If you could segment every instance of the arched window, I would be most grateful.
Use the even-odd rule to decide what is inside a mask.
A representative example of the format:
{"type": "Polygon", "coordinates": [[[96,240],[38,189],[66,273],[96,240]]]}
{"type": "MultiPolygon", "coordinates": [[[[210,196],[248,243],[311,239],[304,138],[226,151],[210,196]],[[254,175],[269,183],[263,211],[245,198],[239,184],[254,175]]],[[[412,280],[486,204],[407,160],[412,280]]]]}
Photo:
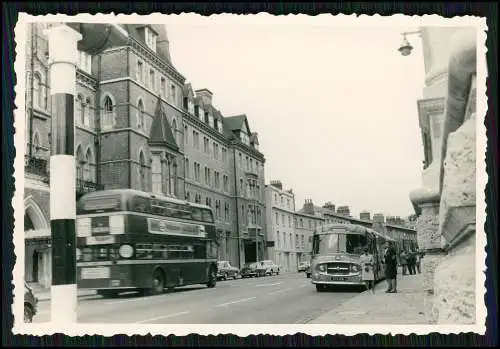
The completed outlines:
{"type": "Polygon", "coordinates": [[[39,155],[40,147],[40,143],[39,134],[37,133],[35,133],[33,137],[33,152],[32,152],[34,157],[38,158],[40,154],[39,155]]]}
{"type": "Polygon", "coordinates": [[[153,154],[152,159],[151,171],[152,179],[152,192],[157,193],[163,193],[162,186],[162,172],[161,159],[159,154],[153,154]]]}
{"type": "Polygon", "coordinates": [[[175,119],[172,119],[172,132],[174,136],[174,138],[177,144],[179,144],[178,140],[177,123],[175,119]]]}
{"type": "Polygon", "coordinates": [[[83,100],[82,96],[80,94],[76,96],[74,106],[74,117],[76,121],[77,119],[77,124],[82,125],[84,124],[83,115],[84,111],[84,107],[83,100]]]}
{"type": "Polygon", "coordinates": [[[86,181],[95,182],[94,173],[94,165],[95,167],[93,155],[90,148],[88,148],[86,153],[85,156],[85,162],[83,166],[83,179],[86,181]]]}
{"type": "Polygon", "coordinates": [[[145,191],[146,189],[146,160],[143,152],[141,151],[139,155],[139,183],[140,189],[145,191]]]}
{"type": "Polygon", "coordinates": [[[113,128],[114,124],[114,109],[113,102],[110,96],[105,96],[104,100],[103,101],[103,111],[101,125],[103,130],[113,128]]]}
{"type": "Polygon", "coordinates": [[[41,108],[43,104],[42,82],[41,75],[37,72],[35,72],[34,77],[33,75],[34,80],[33,85],[33,103],[35,108],[41,108]]]}
{"type": "Polygon", "coordinates": [[[85,127],[90,127],[91,125],[91,113],[93,108],[92,107],[92,102],[90,98],[86,98],[85,103],[85,107],[83,115],[83,123],[85,127]]]}
{"type": "Polygon", "coordinates": [[[142,99],[139,99],[138,103],[137,104],[137,128],[142,129],[144,128],[144,105],[142,99]]]}
{"type": "Polygon", "coordinates": [[[83,152],[81,146],[79,146],[77,147],[76,156],[76,179],[78,180],[82,180],[83,178],[83,169],[84,161],[83,152]]]}

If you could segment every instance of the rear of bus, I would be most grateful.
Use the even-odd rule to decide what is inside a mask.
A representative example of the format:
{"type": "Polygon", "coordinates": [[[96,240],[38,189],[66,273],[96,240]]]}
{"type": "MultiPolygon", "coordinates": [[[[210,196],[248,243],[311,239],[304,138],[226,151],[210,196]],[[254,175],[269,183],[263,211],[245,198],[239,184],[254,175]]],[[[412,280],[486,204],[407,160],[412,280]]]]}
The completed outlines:
{"type": "Polygon", "coordinates": [[[126,208],[126,198],[123,192],[116,190],[92,192],[83,196],[77,204],[77,221],[76,225],[77,237],[77,279],[79,288],[102,290],[103,295],[108,290],[125,290],[134,288],[129,265],[116,265],[117,260],[129,258],[133,248],[128,244],[130,236],[126,233],[127,220],[124,212],[126,208]]]}
{"type": "Polygon", "coordinates": [[[336,224],[329,226],[325,226],[314,232],[313,239],[313,254],[311,266],[311,282],[316,285],[318,291],[334,285],[364,285],[361,276],[360,256],[364,248],[367,244],[367,239],[365,233],[365,229],[352,225],[336,224]]]}

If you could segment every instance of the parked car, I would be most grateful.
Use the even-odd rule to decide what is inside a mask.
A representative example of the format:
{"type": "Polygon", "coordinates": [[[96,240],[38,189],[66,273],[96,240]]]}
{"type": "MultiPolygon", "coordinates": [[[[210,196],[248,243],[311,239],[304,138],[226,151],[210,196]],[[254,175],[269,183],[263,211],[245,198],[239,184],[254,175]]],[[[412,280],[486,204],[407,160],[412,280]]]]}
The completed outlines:
{"type": "Polygon", "coordinates": [[[310,263],[306,261],[302,261],[304,262],[300,262],[298,266],[298,272],[305,272],[307,269],[309,265],[310,267],[310,263]]]}
{"type": "Polygon", "coordinates": [[[242,278],[253,277],[257,277],[257,263],[246,263],[241,270],[241,274],[242,278]]]}
{"type": "Polygon", "coordinates": [[[35,314],[37,313],[37,308],[38,300],[35,296],[31,287],[25,282],[24,283],[24,290],[25,288],[24,297],[24,321],[28,323],[31,323],[35,314]]]}
{"type": "Polygon", "coordinates": [[[231,264],[227,261],[219,261],[218,264],[217,268],[218,266],[217,278],[226,280],[229,278],[237,279],[237,278],[240,273],[239,269],[230,265],[231,264]]]}
{"type": "Polygon", "coordinates": [[[275,274],[278,275],[280,271],[280,270],[279,266],[274,263],[273,261],[269,260],[265,260],[260,262],[259,263],[259,272],[260,270],[263,275],[271,275],[275,274]]]}

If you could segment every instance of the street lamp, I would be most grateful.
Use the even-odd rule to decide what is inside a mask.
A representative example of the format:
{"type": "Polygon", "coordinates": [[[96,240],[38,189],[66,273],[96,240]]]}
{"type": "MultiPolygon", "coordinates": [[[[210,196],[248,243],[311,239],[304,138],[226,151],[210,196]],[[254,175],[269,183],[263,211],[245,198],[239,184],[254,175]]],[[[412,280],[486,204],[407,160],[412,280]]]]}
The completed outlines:
{"type": "Polygon", "coordinates": [[[421,31],[419,30],[417,31],[409,32],[405,32],[401,33],[402,37],[402,42],[398,50],[400,52],[402,56],[406,56],[410,55],[413,49],[413,47],[409,42],[407,39],[408,34],[409,35],[413,35],[418,34],[420,37],[421,31]]]}

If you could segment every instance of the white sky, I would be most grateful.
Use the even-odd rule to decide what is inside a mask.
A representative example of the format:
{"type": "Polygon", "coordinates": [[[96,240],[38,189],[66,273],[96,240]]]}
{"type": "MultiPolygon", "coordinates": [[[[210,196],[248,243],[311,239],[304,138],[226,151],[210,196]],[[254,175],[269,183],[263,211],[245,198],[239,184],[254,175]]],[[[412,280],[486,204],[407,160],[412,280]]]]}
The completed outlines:
{"type": "Polygon", "coordinates": [[[353,216],[357,217],[362,210],[406,217],[413,212],[408,192],[420,186],[423,154],[418,123],[417,102],[424,86],[424,70],[420,38],[412,35],[409,40],[415,49],[410,56],[402,57],[397,50],[401,40],[400,32],[417,29],[409,22],[407,27],[386,26],[356,27],[315,25],[314,21],[268,18],[264,23],[255,16],[224,17],[168,16],[166,24],[172,59],[175,66],[196,89],[207,88],[213,92],[213,104],[226,116],[247,113],[251,130],[259,133],[260,149],[266,157],[265,167],[266,183],[272,180],[281,180],[286,188],[292,188],[296,195],[296,209],[301,208],[305,198],[311,198],[317,206],[331,200],[336,206],[349,205],[353,216]]]}

